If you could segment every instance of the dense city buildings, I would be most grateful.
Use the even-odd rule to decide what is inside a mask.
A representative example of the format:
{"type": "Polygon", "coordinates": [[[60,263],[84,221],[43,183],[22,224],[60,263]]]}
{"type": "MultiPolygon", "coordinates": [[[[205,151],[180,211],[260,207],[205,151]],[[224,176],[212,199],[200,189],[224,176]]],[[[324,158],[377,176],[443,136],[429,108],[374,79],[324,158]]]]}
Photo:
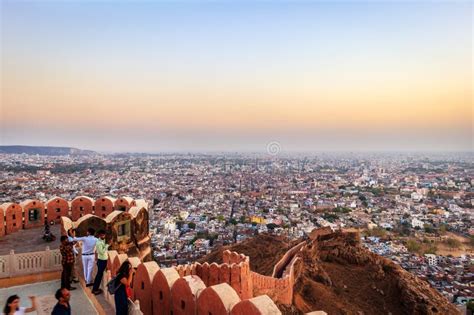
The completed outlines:
{"type": "Polygon", "coordinates": [[[373,252],[391,259],[402,267],[428,282],[454,303],[461,305],[474,297],[474,167],[472,154],[381,154],[362,154],[350,153],[301,155],[217,154],[173,154],[151,155],[137,154],[105,155],[91,153],[83,155],[48,156],[0,154],[0,204],[5,208],[12,202],[19,203],[29,199],[36,199],[46,203],[52,198],[57,197],[72,201],[78,196],[87,196],[95,200],[111,198],[119,201],[124,211],[129,207],[129,197],[146,200],[149,205],[151,241],[153,249],[153,258],[163,266],[191,263],[209,253],[218,246],[240,242],[252,236],[264,233],[278,234],[287,238],[289,242],[306,238],[315,227],[329,227],[333,229],[355,229],[361,233],[365,245],[373,252]]]}

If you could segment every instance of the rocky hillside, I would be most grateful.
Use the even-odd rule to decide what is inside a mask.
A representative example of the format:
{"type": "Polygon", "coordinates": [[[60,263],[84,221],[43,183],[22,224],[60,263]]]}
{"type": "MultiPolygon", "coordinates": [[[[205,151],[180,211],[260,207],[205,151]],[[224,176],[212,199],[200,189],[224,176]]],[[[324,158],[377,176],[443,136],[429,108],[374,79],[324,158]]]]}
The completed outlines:
{"type": "Polygon", "coordinates": [[[11,154],[20,154],[37,155],[35,154],[42,155],[51,155],[55,156],[62,155],[91,155],[96,153],[94,151],[77,149],[78,148],[64,147],[60,147],[38,146],[30,146],[14,145],[10,146],[6,145],[2,145],[0,148],[0,153],[11,154]]]}
{"type": "Polygon", "coordinates": [[[330,314],[393,314],[459,314],[457,308],[449,302],[426,282],[416,277],[388,259],[379,256],[370,252],[361,245],[359,234],[355,232],[337,232],[333,233],[327,230],[315,230],[303,251],[298,254],[303,259],[297,266],[298,277],[295,284],[294,301],[294,308],[299,311],[323,310],[330,314]]]}
{"type": "MultiPolygon", "coordinates": [[[[280,306],[284,314],[302,314],[306,312],[317,310],[323,310],[332,315],[341,314],[369,315],[390,314],[394,315],[403,314],[440,314],[444,315],[459,314],[455,306],[450,303],[426,282],[416,277],[389,260],[370,252],[361,245],[358,233],[354,232],[333,232],[323,229],[314,230],[302,251],[296,254],[302,258],[296,265],[296,277],[292,307],[280,306]]],[[[249,255],[252,270],[271,276],[273,265],[281,258],[289,247],[283,238],[264,235],[230,247],[225,248],[249,255]]],[[[219,250],[202,260],[218,262],[219,250]]]]}
{"type": "Polygon", "coordinates": [[[227,249],[250,256],[250,269],[263,275],[271,276],[273,271],[274,266],[288,250],[299,242],[299,241],[288,242],[286,238],[267,234],[262,234],[234,245],[221,247],[215,250],[203,258],[198,261],[202,263],[205,262],[212,263],[214,262],[220,264],[222,263],[222,252],[227,249]]]}

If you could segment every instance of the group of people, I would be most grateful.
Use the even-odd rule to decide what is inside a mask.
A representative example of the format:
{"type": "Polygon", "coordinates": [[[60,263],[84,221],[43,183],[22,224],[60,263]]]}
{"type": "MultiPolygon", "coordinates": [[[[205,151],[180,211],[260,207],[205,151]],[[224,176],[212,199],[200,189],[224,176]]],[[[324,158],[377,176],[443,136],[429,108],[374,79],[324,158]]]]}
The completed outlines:
{"type": "MultiPolygon", "coordinates": [[[[70,284],[74,274],[75,274],[74,267],[75,258],[78,252],[76,247],[79,241],[82,245],[82,263],[85,282],[87,287],[92,286],[92,293],[96,295],[103,293],[100,287],[107,265],[108,259],[108,249],[110,245],[106,241],[106,232],[103,230],[99,230],[96,238],[94,228],[89,228],[85,237],[76,237],[74,229],[68,230],[68,237],[61,237],[60,251],[63,257],[63,270],[61,280],[61,288],[74,289],[70,284]],[[93,271],[94,263],[97,263],[97,274],[93,280],[93,271]]],[[[120,267],[115,278],[113,279],[116,289],[114,294],[115,306],[117,315],[127,315],[131,301],[132,293],[130,287],[135,271],[129,261],[125,261],[120,267]]]]}
{"type": "MultiPolygon", "coordinates": [[[[76,233],[74,229],[69,230],[67,235],[60,236],[60,251],[62,258],[61,288],[57,290],[55,296],[58,301],[53,310],[52,315],[71,315],[71,307],[69,303],[70,297],[70,291],[77,289],[70,284],[73,282],[78,282],[75,267],[76,258],[79,252],[79,245],[82,244],[82,263],[85,282],[87,287],[92,287],[92,293],[96,295],[103,293],[100,287],[103,278],[103,274],[107,267],[108,255],[108,249],[110,245],[106,241],[106,232],[103,230],[98,231],[97,238],[94,228],[89,228],[85,237],[76,237],[76,233]],[[94,279],[92,278],[94,263],[97,263],[97,273],[94,279]]],[[[131,301],[132,293],[130,286],[132,282],[135,271],[128,259],[120,267],[115,277],[111,280],[114,288],[114,295],[116,315],[128,315],[131,301]]],[[[30,297],[32,304],[31,308],[19,307],[20,299],[16,294],[8,298],[3,312],[8,315],[21,315],[36,310],[36,297],[30,297]]]]}
{"type": "Polygon", "coordinates": [[[100,230],[97,234],[98,237],[95,237],[95,231],[92,227],[87,230],[87,235],[83,237],[76,237],[74,228],[68,231],[68,235],[61,236],[61,241],[60,250],[62,257],[62,264],[63,270],[61,276],[61,287],[70,290],[76,289],[70,283],[75,281],[75,263],[78,252],[77,246],[78,242],[82,242],[82,261],[84,277],[87,287],[92,286],[92,293],[96,295],[102,293],[100,286],[103,276],[103,274],[107,266],[108,254],[108,249],[110,245],[106,243],[106,233],[104,230],[100,230]],[[94,263],[97,263],[97,273],[94,281],[92,278],[94,263]],[[97,255],[97,262],[96,259],[96,253],[97,255]]]}

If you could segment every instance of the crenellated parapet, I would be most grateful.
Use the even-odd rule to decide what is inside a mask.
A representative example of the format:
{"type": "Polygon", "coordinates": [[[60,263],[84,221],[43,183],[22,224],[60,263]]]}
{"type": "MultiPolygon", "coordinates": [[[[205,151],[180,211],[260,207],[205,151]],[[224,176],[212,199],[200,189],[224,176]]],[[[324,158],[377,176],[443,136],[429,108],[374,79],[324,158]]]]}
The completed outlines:
{"type": "Polygon", "coordinates": [[[282,313],[280,311],[273,301],[266,295],[261,295],[247,300],[243,300],[236,304],[231,311],[230,315],[269,315],[282,313]]]}
{"type": "Polygon", "coordinates": [[[135,213],[136,221],[138,225],[143,225],[146,230],[146,235],[148,235],[148,211],[146,215],[138,211],[143,208],[148,210],[148,203],[142,199],[135,199],[128,197],[113,198],[109,196],[104,196],[95,200],[87,196],[78,196],[70,201],[60,197],[54,197],[46,201],[37,199],[31,199],[25,200],[20,203],[9,202],[0,204],[0,237],[17,231],[23,229],[42,227],[45,221],[60,224],[62,218],[67,218],[73,222],[77,222],[83,217],[89,215],[93,215],[99,218],[106,219],[108,215],[115,211],[135,213]]]}
{"type": "Polygon", "coordinates": [[[294,271],[294,264],[299,259],[296,255],[304,245],[304,241],[290,249],[275,266],[274,273],[276,269],[280,275],[278,277],[266,276],[257,273],[250,270],[250,260],[248,256],[227,250],[223,252],[223,264],[211,263],[196,263],[184,265],[179,265],[174,267],[178,275],[182,277],[193,275],[198,275],[206,286],[212,286],[223,283],[227,283],[238,295],[243,300],[249,299],[256,296],[263,295],[267,295],[274,301],[283,304],[288,305],[292,304],[293,288],[295,280],[294,271]]]}
{"type": "MultiPolygon", "coordinates": [[[[130,208],[122,204],[128,199],[123,199],[120,208],[126,210],[113,210],[104,217],[89,213],[81,216],[76,221],[72,221],[69,217],[61,216],[61,232],[64,236],[70,228],[75,228],[77,236],[81,236],[86,235],[88,228],[93,228],[97,231],[102,229],[106,231],[106,241],[112,240],[110,249],[114,250],[118,253],[136,257],[140,261],[147,261],[151,260],[151,240],[149,236],[149,218],[148,207],[145,202],[138,205],[134,205],[134,200],[130,201],[130,208]]],[[[79,202],[90,202],[84,197],[75,198],[79,202]]],[[[111,198],[103,198],[102,204],[106,204],[112,200],[111,198]]]]}
{"type": "MultiPolygon", "coordinates": [[[[247,298],[242,298],[242,290],[238,291],[232,285],[232,270],[234,270],[234,283],[241,283],[237,288],[242,288],[242,278],[238,277],[242,271],[250,273],[248,257],[236,255],[242,258],[238,262],[230,264],[226,263],[220,265],[216,264],[198,263],[165,268],[160,268],[158,264],[153,261],[137,264],[136,258],[128,257],[124,254],[119,254],[115,251],[109,251],[109,258],[108,265],[112,268],[107,271],[103,285],[113,277],[122,263],[127,260],[131,262],[136,271],[132,284],[133,300],[139,300],[140,310],[146,315],[166,315],[170,314],[177,315],[206,315],[210,314],[217,315],[235,314],[260,315],[281,314],[274,302],[267,296],[260,296],[255,298],[250,294],[247,298]]],[[[113,296],[108,294],[104,286],[105,298],[113,305],[113,296]]]]}
{"type": "Polygon", "coordinates": [[[273,276],[265,276],[251,271],[251,282],[253,286],[253,290],[254,296],[263,295],[268,295],[272,300],[277,301],[282,304],[288,305],[292,304],[293,296],[293,290],[295,282],[295,263],[300,259],[296,254],[301,251],[305,244],[305,242],[301,242],[286,252],[285,254],[274,267],[273,276]]]}
{"type": "Polygon", "coordinates": [[[135,200],[129,197],[124,197],[117,199],[106,197],[95,200],[86,196],[79,196],[70,201],[57,197],[52,198],[45,202],[36,199],[26,200],[20,203],[4,203],[0,205],[0,237],[14,233],[22,229],[36,228],[44,226],[45,221],[50,222],[61,223],[61,234],[65,235],[69,229],[74,228],[77,236],[86,236],[87,229],[91,227],[97,231],[103,229],[107,231],[107,239],[112,241],[112,248],[119,253],[126,253],[131,256],[137,256],[142,261],[151,260],[151,242],[148,229],[149,221],[148,204],[142,199],[135,200]]]}
{"type": "Polygon", "coordinates": [[[223,283],[229,284],[237,293],[241,299],[247,299],[253,297],[253,291],[250,272],[250,263],[249,258],[250,257],[227,250],[223,252],[223,259],[224,263],[220,264],[214,263],[210,264],[206,262],[202,264],[197,262],[192,264],[183,265],[179,265],[175,267],[176,270],[181,277],[191,275],[198,275],[207,286],[211,286],[223,283]]]}

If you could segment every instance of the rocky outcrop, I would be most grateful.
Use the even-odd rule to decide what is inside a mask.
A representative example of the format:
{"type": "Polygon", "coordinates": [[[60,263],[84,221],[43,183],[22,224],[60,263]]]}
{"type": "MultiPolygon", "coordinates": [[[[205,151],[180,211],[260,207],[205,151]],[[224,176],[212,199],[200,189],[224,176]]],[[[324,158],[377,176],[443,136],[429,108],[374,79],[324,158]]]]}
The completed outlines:
{"type": "Polygon", "coordinates": [[[222,257],[225,250],[233,251],[244,254],[250,258],[250,266],[251,270],[265,276],[272,276],[275,266],[284,255],[289,250],[302,241],[298,240],[290,242],[284,237],[265,234],[262,234],[233,245],[220,247],[198,261],[201,263],[207,262],[210,264],[214,262],[219,264],[223,263],[222,257]]]}
{"type": "MultiPolygon", "coordinates": [[[[274,277],[285,273],[285,265],[290,261],[295,278],[291,305],[274,298],[271,293],[266,292],[278,305],[283,314],[302,314],[320,309],[330,315],[370,315],[389,314],[393,315],[422,314],[454,315],[459,313],[455,307],[427,283],[406,271],[391,261],[372,253],[362,246],[358,232],[334,232],[329,228],[314,230],[302,246],[297,246],[301,240],[291,243],[281,237],[262,235],[225,248],[233,251],[237,251],[250,257],[251,274],[259,273],[267,275],[268,281],[281,281],[281,279],[269,277],[273,273],[274,277]]],[[[216,261],[218,256],[222,256],[222,249],[211,254],[202,260],[216,261]]],[[[254,278],[263,289],[267,286],[264,282],[254,278]]],[[[266,278],[260,274],[258,278],[266,278]]]]}
{"type": "Polygon", "coordinates": [[[370,252],[361,245],[358,233],[354,232],[335,232],[325,231],[321,233],[313,233],[304,248],[300,253],[301,261],[296,268],[298,268],[294,294],[294,305],[301,313],[316,309],[321,309],[331,314],[459,314],[457,308],[449,302],[426,282],[409,273],[393,262],[370,252]]]}

